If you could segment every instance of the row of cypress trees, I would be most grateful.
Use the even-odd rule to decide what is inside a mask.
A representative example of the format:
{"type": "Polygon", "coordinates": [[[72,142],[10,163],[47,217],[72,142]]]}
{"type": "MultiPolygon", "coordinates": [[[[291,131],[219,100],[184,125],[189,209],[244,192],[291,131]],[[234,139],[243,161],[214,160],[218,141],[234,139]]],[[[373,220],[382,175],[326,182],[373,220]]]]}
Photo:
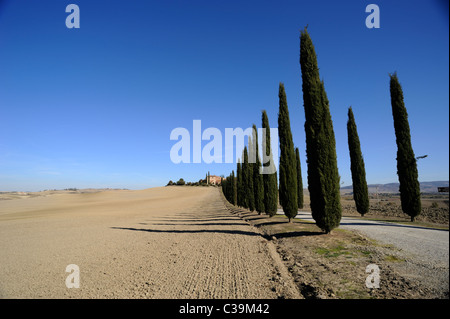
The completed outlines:
{"type": "MultiPolygon", "coordinates": [[[[225,196],[229,202],[240,207],[246,208],[252,211],[256,210],[260,214],[264,212],[271,216],[276,214],[278,206],[278,196],[277,173],[269,174],[261,174],[261,170],[263,166],[262,162],[259,155],[259,148],[257,128],[254,123],[252,129],[252,135],[248,140],[248,149],[246,145],[243,150],[242,161],[238,160],[236,173],[236,177],[233,171],[227,178],[222,181],[222,188],[225,196]]],[[[272,153],[270,147],[270,128],[266,111],[262,111],[262,127],[266,129],[267,134],[262,144],[263,149],[269,157],[272,153]]],[[[273,162],[273,158],[269,158],[269,161],[263,165],[265,166],[273,162]]]]}
{"type": "MultiPolygon", "coordinates": [[[[340,200],[340,177],[338,171],[335,138],[328,100],[323,82],[320,78],[315,49],[306,28],[300,34],[300,62],[302,77],[302,86],[304,106],[308,185],[312,215],[318,227],[327,233],[339,225],[342,215],[340,200]]],[[[299,208],[303,208],[303,189],[299,151],[293,144],[286,94],[283,83],[279,83],[279,101],[278,128],[280,147],[279,180],[279,190],[277,186],[277,174],[260,174],[261,162],[259,158],[256,126],[253,124],[253,134],[248,143],[250,151],[254,152],[253,143],[256,143],[256,154],[251,153],[250,158],[257,161],[249,161],[248,147],[244,148],[242,163],[237,163],[237,176],[234,176],[234,170],[225,180],[223,186],[225,196],[233,204],[273,216],[277,211],[278,197],[283,210],[289,221],[296,216],[299,208]]],[[[409,125],[403,99],[403,93],[395,72],[390,78],[391,102],[397,146],[397,173],[399,177],[401,202],[403,211],[411,216],[411,222],[421,212],[420,193],[416,160],[412,149],[409,125]]],[[[369,201],[364,162],[352,107],[348,111],[347,129],[353,187],[353,194],[357,210],[363,216],[369,211],[369,201]]],[[[266,138],[263,142],[263,152],[270,155],[270,129],[267,114],[263,110],[262,119],[262,127],[266,129],[266,138]]],[[[267,163],[273,163],[272,159],[267,163]]]]}
{"type": "MultiPolygon", "coordinates": [[[[323,82],[320,78],[315,49],[306,28],[300,34],[300,60],[305,117],[306,148],[308,169],[308,188],[310,193],[311,207],[312,214],[318,226],[327,233],[339,225],[342,214],[340,204],[340,177],[338,173],[336,156],[335,139],[328,101],[323,82]]],[[[410,216],[412,222],[421,211],[420,190],[416,159],[412,147],[408,117],[404,102],[403,93],[396,72],[390,76],[390,88],[391,102],[397,146],[397,173],[399,178],[401,203],[403,212],[410,216]]],[[[353,187],[353,194],[358,213],[363,215],[369,211],[369,200],[364,163],[352,107],[348,111],[348,118],[347,127],[353,187]]]]}
{"type": "MultiPolygon", "coordinates": [[[[301,175],[301,168],[299,152],[298,148],[294,148],[290,124],[286,95],[283,83],[279,83],[279,100],[278,131],[281,151],[279,169],[279,188],[277,174],[260,174],[263,166],[273,165],[273,158],[269,158],[263,165],[260,158],[257,128],[254,123],[252,127],[252,135],[248,141],[248,148],[244,147],[242,158],[243,162],[238,161],[236,177],[233,171],[227,178],[222,181],[222,187],[225,196],[230,203],[252,210],[256,210],[260,214],[264,212],[270,216],[277,214],[279,202],[290,222],[297,214],[299,208],[303,208],[303,185],[301,175]]],[[[272,155],[271,149],[270,128],[267,114],[265,109],[262,113],[262,126],[265,130],[266,135],[262,142],[263,151],[267,157],[272,155]]]]}
{"type": "Polygon", "coordinates": [[[223,178],[221,183],[222,187],[222,190],[224,195],[229,202],[234,205],[237,205],[237,194],[236,179],[234,169],[229,176],[224,179],[223,178]]]}
{"type": "MultiPolygon", "coordinates": [[[[407,112],[404,103],[403,92],[396,73],[390,75],[390,87],[391,103],[397,147],[397,172],[400,184],[400,195],[402,211],[410,216],[412,223],[421,211],[420,184],[418,180],[417,160],[412,149],[410,131],[407,112]]],[[[348,142],[351,164],[351,168],[353,188],[353,195],[357,211],[363,216],[369,211],[369,200],[364,161],[361,150],[359,138],[352,108],[348,108],[348,120],[347,124],[348,142]]]]}

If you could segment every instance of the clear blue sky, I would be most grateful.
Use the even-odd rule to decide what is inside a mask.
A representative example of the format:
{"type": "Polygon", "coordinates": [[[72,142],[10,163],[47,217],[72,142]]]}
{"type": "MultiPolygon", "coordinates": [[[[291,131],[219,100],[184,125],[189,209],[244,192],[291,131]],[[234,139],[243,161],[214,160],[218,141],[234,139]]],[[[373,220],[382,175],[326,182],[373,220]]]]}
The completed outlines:
{"type": "Polygon", "coordinates": [[[229,175],[235,164],[173,164],[168,153],[175,142],[169,139],[171,130],[181,126],[192,132],[192,120],[202,120],[202,128],[213,127],[220,129],[261,125],[261,109],[267,110],[271,127],[277,127],[279,81],[285,84],[294,141],[300,152],[305,188],[307,179],[303,104],[299,58],[299,31],[307,25],[318,55],[318,62],[329,100],[336,138],[339,171],[344,185],[351,185],[351,178],[346,127],[348,106],[353,106],[366,166],[368,184],[396,182],[396,146],[390,102],[388,74],[396,71],[403,88],[410,123],[413,146],[416,156],[429,155],[418,162],[420,181],[449,180],[449,36],[448,1],[360,1],[233,1],[173,1],[116,1],[70,0],[0,1],[0,191],[16,190],[31,191],[56,188],[113,187],[136,189],[165,185],[169,179],[196,181],[207,173],[229,175]],[[381,29],[367,29],[365,7],[371,3],[379,5],[381,29]],[[66,5],[76,3],[80,9],[80,29],[66,29],[66,5]]]}

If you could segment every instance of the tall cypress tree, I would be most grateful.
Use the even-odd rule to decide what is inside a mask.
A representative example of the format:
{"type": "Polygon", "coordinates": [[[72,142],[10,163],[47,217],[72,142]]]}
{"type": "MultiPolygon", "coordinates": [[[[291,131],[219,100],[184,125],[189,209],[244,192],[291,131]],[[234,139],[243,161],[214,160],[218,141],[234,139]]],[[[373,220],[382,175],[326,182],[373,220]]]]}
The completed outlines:
{"type": "Polygon", "coordinates": [[[312,216],[316,222],[316,225],[327,233],[339,225],[342,215],[340,200],[340,177],[338,171],[334,131],[329,106],[329,102],[324,88],[324,84],[320,77],[315,50],[311,39],[306,29],[301,31],[300,42],[300,61],[302,77],[302,85],[305,115],[306,150],[308,171],[308,187],[310,195],[312,216]]]}
{"type": "Polygon", "coordinates": [[[295,148],[296,155],[297,171],[297,191],[298,197],[297,195],[298,207],[300,209],[302,209],[304,205],[303,184],[302,180],[301,167],[300,157],[298,148],[295,148]]]}
{"type": "Polygon", "coordinates": [[[245,146],[243,152],[242,159],[243,157],[242,168],[242,206],[245,208],[249,208],[248,201],[248,157],[247,146],[245,146]]]}
{"type": "Polygon", "coordinates": [[[227,180],[222,178],[221,181],[221,188],[224,195],[227,200],[230,201],[228,197],[227,180]]]}
{"type": "Polygon", "coordinates": [[[401,204],[403,212],[410,216],[412,222],[421,213],[420,186],[418,179],[418,174],[417,165],[411,142],[410,130],[407,111],[405,107],[402,88],[398,80],[396,73],[390,76],[390,89],[391,101],[397,147],[397,170],[400,186],[400,192],[401,204]]]}
{"type": "Polygon", "coordinates": [[[278,124],[278,128],[280,147],[279,180],[279,191],[280,203],[286,216],[288,217],[289,221],[297,215],[298,211],[297,174],[296,163],[296,159],[290,125],[289,113],[285,91],[283,83],[279,83],[279,103],[278,124]]]}
{"type": "Polygon", "coordinates": [[[242,175],[242,166],[240,160],[241,159],[238,159],[236,175],[236,194],[237,204],[239,207],[243,207],[242,194],[243,194],[242,175]]]}
{"type": "Polygon", "coordinates": [[[233,205],[237,205],[237,183],[234,171],[233,169],[232,174],[232,182],[231,180],[232,185],[231,187],[232,191],[230,192],[232,192],[231,197],[232,195],[232,203],[233,205]]]}
{"type": "MultiPolygon", "coordinates": [[[[226,196],[229,202],[233,204],[232,201],[231,193],[232,189],[231,186],[232,188],[231,180],[232,178],[231,173],[227,178],[223,179],[224,180],[221,182],[225,182],[226,185],[225,190],[227,194],[226,196]]],[[[222,187],[223,189],[223,186],[222,187]]]]}
{"type": "MultiPolygon", "coordinates": [[[[271,174],[263,174],[264,194],[264,205],[265,213],[272,217],[277,213],[278,205],[278,194],[277,175],[276,171],[271,174]]],[[[271,149],[270,133],[270,129],[269,122],[267,114],[264,109],[262,112],[262,127],[264,132],[262,148],[263,148],[263,167],[267,168],[268,167],[273,164],[273,159],[271,149]],[[268,160],[265,159],[268,157],[268,160]]]]}
{"type": "Polygon", "coordinates": [[[254,180],[253,175],[254,169],[253,171],[254,163],[251,161],[254,161],[254,156],[253,151],[252,140],[250,136],[248,139],[248,144],[249,150],[247,156],[247,193],[246,193],[248,204],[248,208],[250,211],[254,211],[255,209],[254,192],[254,186],[253,188],[254,180]]]}
{"type": "Polygon", "coordinates": [[[255,163],[253,166],[253,174],[254,184],[253,182],[254,192],[255,209],[260,215],[264,210],[264,194],[263,175],[260,173],[261,163],[259,155],[259,150],[258,139],[257,128],[255,124],[253,124],[252,129],[253,143],[255,155],[255,163]]]}
{"type": "Polygon", "coordinates": [[[353,190],[353,195],[357,210],[363,217],[369,210],[369,199],[365,168],[363,156],[361,151],[360,142],[353,112],[351,107],[349,107],[348,112],[347,133],[348,131],[348,143],[351,163],[351,167],[353,190]]]}

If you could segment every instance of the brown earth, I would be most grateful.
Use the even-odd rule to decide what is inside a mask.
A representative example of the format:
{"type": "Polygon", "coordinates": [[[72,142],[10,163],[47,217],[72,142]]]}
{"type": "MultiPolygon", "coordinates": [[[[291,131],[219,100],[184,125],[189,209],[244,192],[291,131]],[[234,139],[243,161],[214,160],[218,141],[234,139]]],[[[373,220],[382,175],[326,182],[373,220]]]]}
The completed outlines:
{"type": "MultiPolygon", "coordinates": [[[[381,244],[354,232],[337,229],[326,236],[313,224],[297,220],[289,224],[284,216],[268,217],[237,208],[226,202],[218,187],[187,187],[173,186],[136,191],[120,190],[61,191],[41,194],[33,193],[20,194],[19,198],[0,201],[0,297],[5,298],[263,298],[271,299],[280,298],[401,298],[448,298],[448,292],[437,291],[404,278],[397,269],[405,263],[394,247],[381,244]],[[380,269],[380,289],[370,289],[365,286],[367,264],[377,264],[380,269]],[[70,263],[80,267],[80,288],[66,288],[65,281],[68,274],[65,270],[70,263]]],[[[343,198],[344,214],[355,214],[349,202],[343,198]]],[[[400,218],[378,214],[373,209],[367,217],[400,218]]],[[[437,204],[445,208],[445,201],[437,204]]]]}
{"type": "Polygon", "coordinates": [[[213,187],[163,187],[139,191],[113,190],[98,192],[59,193],[0,201],[0,297],[5,298],[181,298],[301,298],[289,274],[284,267],[272,244],[262,237],[256,229],[229,212],[221,197],[220,189],[213,187]],[[67,288],[65,282],[69,274],[65,271],[68,264],[78,265],[80,272],[80,288],[67,288]]]}

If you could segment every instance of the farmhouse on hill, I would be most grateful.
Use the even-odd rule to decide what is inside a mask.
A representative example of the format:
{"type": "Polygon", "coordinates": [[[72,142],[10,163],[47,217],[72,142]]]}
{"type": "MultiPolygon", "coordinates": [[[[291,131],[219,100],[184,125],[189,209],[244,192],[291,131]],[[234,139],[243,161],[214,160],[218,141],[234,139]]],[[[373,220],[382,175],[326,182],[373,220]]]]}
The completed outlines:
{"type": "Polygon", "coordinates": [[[210,184],[208,185],[221,185],[222,176],[211,175],[207,175],[205,179],[200,180],[201,183],[206,183],[210,184]],[[208,183],[208,179],[209,179],[209,183],[208,183]]]}

